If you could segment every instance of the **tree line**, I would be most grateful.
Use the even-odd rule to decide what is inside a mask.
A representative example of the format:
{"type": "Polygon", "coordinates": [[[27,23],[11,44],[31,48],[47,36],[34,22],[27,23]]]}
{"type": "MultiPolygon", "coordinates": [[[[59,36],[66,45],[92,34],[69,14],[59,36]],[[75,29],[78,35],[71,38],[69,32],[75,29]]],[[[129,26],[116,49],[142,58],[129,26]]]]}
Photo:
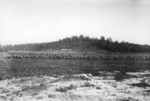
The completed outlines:
{"type": "Polygon", "coordinates": [[[52,49],[52,50],[69,49],[85,51],[101,51],[118,52],[150,52],[150,46],[148,45],[142,45],[126,42],[123,41],[123,42],[114,41],[110,38],[106,38],[103,36],[102,36],[99,38],[90,38],[87,36],[79,35],[81,36],[76,36],[68,37],[64,39],[60,39],[59,41],[43,43],[37,43],[27,44],[11,45],[1,46],[0,44],[0,51],[8,51],[12,50],[16,51],[20,50],[25,51],[44,51],[52,49]]]}

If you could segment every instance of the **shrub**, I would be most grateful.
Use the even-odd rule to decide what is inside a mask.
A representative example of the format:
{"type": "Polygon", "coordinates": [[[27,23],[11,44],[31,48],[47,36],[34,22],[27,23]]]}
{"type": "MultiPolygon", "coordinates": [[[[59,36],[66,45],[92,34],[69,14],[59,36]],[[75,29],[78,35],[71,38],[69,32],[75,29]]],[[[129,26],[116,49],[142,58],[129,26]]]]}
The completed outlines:
{"type": "Polygon", "coordinates": [[[4,77],[0,76],[0,81],[4,79],[2,78],[4,77]]]}
{"type": "Polygon", "coordinates": [[[140,83],[136,83],[130,84],[133,86],[142,87],[147,88],[145,87],[150,87],[150,85],[145,82],[143,79],[140,83]]]}
{"type": "Polygon", "coordinates": [[[90,87],[95,86],[89,82],[85,82],[83,86],[84,87],[90,87]]]}
{"type": "Polygon", "coordinates": [[[120,81],[124,80],[127,76],[126,72],[122,71],[119,72],[117,72],[114,77],[114,78],[116,81],[120,81]]]}
{"type": "Polygon", "coordinates": [[[75,85],[71,84],[70,85],[66,87],[62,87],[56,88],[56,91],[63,92],[67,92],[69,90],[75,89],[77,87],[75,85]]]}

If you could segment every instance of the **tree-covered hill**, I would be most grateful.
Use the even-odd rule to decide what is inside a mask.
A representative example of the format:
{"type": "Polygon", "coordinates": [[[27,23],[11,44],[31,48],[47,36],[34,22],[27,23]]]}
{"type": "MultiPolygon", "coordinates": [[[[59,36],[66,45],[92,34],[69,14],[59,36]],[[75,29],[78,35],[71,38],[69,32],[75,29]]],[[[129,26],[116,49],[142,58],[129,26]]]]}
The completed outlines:
{"type": "Polygon", "coordinates": [[[3,51],[15,50],[32,51],[41,51],[52,50],[69,49],[83,51],[92,51],[109,52],[150,52],[150,46],[148,45],[142,45],[125,42],[122,42],[114,41],[110,38],[106,38],[102,36],[101,38],[91,38],[80,35],[81,36],[74,36],[70,37],[57,41],[53,42],[41,43],[23,44],[17,45],[13,45],[1,46],[0,50],[3,51]]]}

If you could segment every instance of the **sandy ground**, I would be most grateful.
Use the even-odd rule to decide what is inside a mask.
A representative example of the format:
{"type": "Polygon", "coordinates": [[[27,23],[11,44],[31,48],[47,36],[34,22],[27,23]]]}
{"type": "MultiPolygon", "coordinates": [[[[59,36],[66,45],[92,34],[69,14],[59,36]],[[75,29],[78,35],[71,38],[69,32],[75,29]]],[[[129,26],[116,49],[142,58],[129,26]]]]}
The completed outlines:
{"type": "Polygon", "coordinates": [[[93,76],[90,74],[82,74],[70,76],[50,77],[49,76],[29,77],[18,78],[14,78],[10,80],[1,80],[0,83],[0,101],[150,101],[150,71],[143,71],[145,72],[127,73],[129,74],[133,76],[133,77],[126,79],[122,81],[118,81],[114,80],[112,76],[103,77],[97,76],[93,76]],[[131,84],[140,84],[143,83],[147,86],[134,86],[131,84]]]}

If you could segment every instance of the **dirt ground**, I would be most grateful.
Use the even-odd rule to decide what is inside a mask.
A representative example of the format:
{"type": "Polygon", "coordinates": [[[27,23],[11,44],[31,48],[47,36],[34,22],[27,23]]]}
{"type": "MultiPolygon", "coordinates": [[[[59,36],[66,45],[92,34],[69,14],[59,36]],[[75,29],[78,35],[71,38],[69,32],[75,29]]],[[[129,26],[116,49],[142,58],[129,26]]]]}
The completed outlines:
{"type": "Polygon", "coordinates": [[[110,73],[112,72],[101,72],[101,74],[107,74],[107,76],[92,76],[92,74],[78,74],[70,76],[60,76],[56,77],[48,76],[42,76],[36,77],[38,76],[28,77],[17,78],[2,80],[0,82],[0,101],[149,101],[150,97],[150,71],[142,71],[140,72],[127,72],[127,74],[131,76],[130,77],[117,82],[115,78],[116,77],[112,76],[118,72],[110,73]]]}
{"type": "Polygon", "coordinates": [[[150,61],[99,61],[69,60],[30,60],[31,59],[26,60],[12,59],[13,60],[7,59],[2,58],[7,54],[2,53],[4,54],[0,54],[0,77],[1,75],[0,82],[0,101],[149,101],[150,97],[150,73],[149,69],[150,61]],[[121,70],[126,72],[120,72],[121,70]],[[46,74],[52,74],[50,75],[44,75],[46,74]]]}

